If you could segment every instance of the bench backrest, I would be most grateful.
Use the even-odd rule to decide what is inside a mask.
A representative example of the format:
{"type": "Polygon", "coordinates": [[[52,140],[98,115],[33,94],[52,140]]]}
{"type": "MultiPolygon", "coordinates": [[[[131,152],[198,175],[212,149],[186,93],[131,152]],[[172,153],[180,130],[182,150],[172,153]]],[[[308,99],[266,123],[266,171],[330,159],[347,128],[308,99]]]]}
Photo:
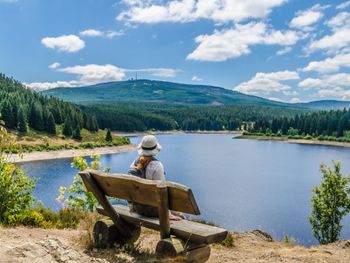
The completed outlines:
{"type": "Polygon", "coordinates": [[[192,192],[191,189],[183,185],[177,183],[147,180],[135,176],[123,174],[107,174],[100,171],[92,170],[87,170],[87,171],[102,190],[104,194],[108,196],[126,200],[137,203],[156,207],[160,207],[160,189],[166,185],[168,192],[169,209],[176,211],[190,214],[199,215],[200,212],[192,192]]]}

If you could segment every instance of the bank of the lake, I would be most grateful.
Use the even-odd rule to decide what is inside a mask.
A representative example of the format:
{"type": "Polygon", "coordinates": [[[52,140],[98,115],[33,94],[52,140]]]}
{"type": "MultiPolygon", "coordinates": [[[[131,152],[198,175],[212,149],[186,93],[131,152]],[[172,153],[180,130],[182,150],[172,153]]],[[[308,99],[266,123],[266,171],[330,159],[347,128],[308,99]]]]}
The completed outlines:
{"type": "Polygon", "coordinates": [[[264,136],[256,135],[241,135],[233,138],[236,139],[249,139],[267,141],[278,141],[292,143],[298,144],[317,145],[331,146],[340,147],[345,147],[350,148],[350,144],[349,142],[345,142],[329,141],[325,140],[305,139],[291,139],[286,136],[270,136],[262,135],[264,136]]]}
{"type": "Polygon", "coordinates": [[[130,144],[128,145],[101,147],[90,149],[74,149],[62,150],[52,151],[34,152],[19,154],[14,154],[10,155],[10,161],[16,163],[20,163],[36,161],[40,161],[58,159],[72,158],[76,156],[90,156],[94,154],[104,155],[107,154],[112,154],[128,152],[136,150],[136,144],[130,144]]]}

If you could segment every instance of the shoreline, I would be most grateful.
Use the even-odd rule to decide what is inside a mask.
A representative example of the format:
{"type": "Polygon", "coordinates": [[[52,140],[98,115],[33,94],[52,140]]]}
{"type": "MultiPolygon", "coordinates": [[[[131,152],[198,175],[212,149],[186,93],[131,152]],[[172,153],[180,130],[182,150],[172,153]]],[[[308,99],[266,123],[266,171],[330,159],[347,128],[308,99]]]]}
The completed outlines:
{"type": "Polygon", "coordinates": [[[101,155],[128,152],[136,150],[137,146],[133,144],[128,145],[102,147],[90,149],[73,149],[53,151],[35,152],[25,153],[21,154],[14,154],[10,155],[9,160],[14,163],[22,163],[29,162],[46,160],[59,159],[72,158],[76,156],[90,156],[93,154],[97,154],[101,155]]]}
{"type": "Polygon", "coordinates": [[[155,131],[135,132],[112,132],[113,135],[119,136],[134,137],[147,135],[151,134],[151,135],[176,134],[240,134],[243,132],[241,131],[234,130],[232,131],[227,130],[211,131],[207,130],[199,131],[188,131],[174,130],[172,131],[155,131]]]}
{"type": "Polygon", "coordinates": [[[350,142],[346,142],[326,141],[315,140],[297,139],[289,139],[285,137],[271,137],[267,136],[247,135],[244,135],[240,136],[234,138],[236,139],[247,139],[265,141],[277,141],[290,143],[297,144],[311,145],[328,146],[339,147],[350,148],[350,142]]]}

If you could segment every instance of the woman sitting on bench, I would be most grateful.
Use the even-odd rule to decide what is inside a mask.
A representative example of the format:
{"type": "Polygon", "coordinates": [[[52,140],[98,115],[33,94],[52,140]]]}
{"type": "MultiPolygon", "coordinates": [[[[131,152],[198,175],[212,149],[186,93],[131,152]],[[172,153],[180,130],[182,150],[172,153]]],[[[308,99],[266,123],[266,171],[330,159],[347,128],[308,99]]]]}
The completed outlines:
{"type": "MultiPolygon", "coordinates": [[[[128,173],[129,174],[140,177],[144,179],[153,180],[158,180],[165,181],[165,174],[163,164],[158,160],[155,157],[160,151],[162,148],[158,142],[155,136],[151,135],[147,135],[143,137],[141,142],[138,146],[138,152],[139,156],[134,160],[130,166],[128,173]]],[[[158,217],[158,208],[150,206],[133,203],[130,206],[131,211],[145,216],[152,217],[158,217]]],[[[170,220],[181,220],[181,217],[170,212],[170,220]]]]}

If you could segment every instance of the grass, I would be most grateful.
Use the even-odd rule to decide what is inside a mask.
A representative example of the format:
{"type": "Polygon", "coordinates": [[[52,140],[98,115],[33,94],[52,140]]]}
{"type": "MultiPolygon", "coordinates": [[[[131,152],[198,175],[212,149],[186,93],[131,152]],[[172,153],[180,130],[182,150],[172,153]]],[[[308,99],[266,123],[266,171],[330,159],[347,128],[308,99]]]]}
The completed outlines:
{"type": "Polygon", "coordinates": [[[125,145],[130,144],[130,140],[126,137],[112,135],[113,140],[110,142],[105,141],[106,131],[104,130],[100,130],[97,132],[91,132],[83,128],[81,131],[82,140],[75,140],[71,138],[68,138],[60,134],[62,127],[57,125],[57,135],[50,135],[46,133],[30,130],[25,134],[11,132],[11,136],[16,139],[17,144],[6,150],[7,153],[14,153],[14,154],[23,152],[44,151],[53,151],[69,149],[89,149],[101,147],[125,145]]]}

